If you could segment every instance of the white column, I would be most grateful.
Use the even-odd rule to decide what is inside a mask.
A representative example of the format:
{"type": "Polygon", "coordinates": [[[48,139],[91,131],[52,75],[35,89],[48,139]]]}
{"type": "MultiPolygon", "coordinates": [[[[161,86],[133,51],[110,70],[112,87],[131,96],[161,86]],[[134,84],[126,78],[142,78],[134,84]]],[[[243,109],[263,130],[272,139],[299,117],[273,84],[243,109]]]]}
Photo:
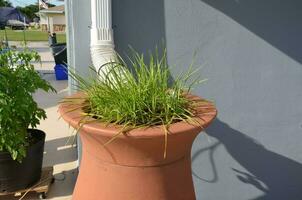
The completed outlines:
{"type": "MultiPolygon", "coordinates": [[[[90,42],[91,55],[93,64],[98,72],[100,67],[104,64],[116,60],[116,55],[114,49],[114,43],[112,25],[112,7],[111,0],[91,0],[91,18],[92,22],[91,27],[91,44],[90,42]]],[[[102,67],[102,73],[100,72],[101,77],[108,71],[107,67],[102,67]]]]}
{"type": "Polygon", "coordinates": [[[53,17],[49,17],[48,20],[49,18],[49,30],[52,35],[54,32],[54,26],[53,17]]]}

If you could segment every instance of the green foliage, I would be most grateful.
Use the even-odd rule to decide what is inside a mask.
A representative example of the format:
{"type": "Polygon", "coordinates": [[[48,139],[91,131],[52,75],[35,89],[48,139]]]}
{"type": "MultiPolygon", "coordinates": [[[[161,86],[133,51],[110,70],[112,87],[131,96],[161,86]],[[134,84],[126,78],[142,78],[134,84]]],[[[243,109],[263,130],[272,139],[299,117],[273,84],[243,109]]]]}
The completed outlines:
{"type": "MultiPolygon", "coordinates": [[[[32,5],[28,5],[24,7],[22,7],[18,6],[17,9],[25,15],[31,20],[32,20],[37,17],[39,17],[39,15],[35,14],[39,12],[39,5],[37,4],[30,4],[32,5]]],[[[49,7],[53,7],[57,5],[55,5],[50,3],[47,3],[49,7]]]]}
{"type": "MultiPolygon", "coordinates": [[[[180,121],[186,121],[194,123],[193,119],[194,113],[194,106],[198,102],[193,102],[187,99],[184,94],[190,91],[191,86],[195,84],[204,81],[199,78],[192,80],[192,76],[197,71],[192,69],[191,65],[186,73],[183,73],[172,82],[169,71],[169,67],[166,61],[166,52],[160,57],[156,54],[150,56],[150,60],[147,64],[143,54],[141,55],[134,51],[133,54],[129,59],[129,66],[120,58],[115,62],[108,63],[100,68],[103,75],[95,79],[85,80],[81,77],[71,72],[72,77],[79,83],[79,89],[85,92],[87,97],[83,106],[86,116],[91,116],[96,120],[105,123],[110,123],[120,125],[123,127],[122,133],[138,127],[148,127],[158,125],[164,125],[166,142],[165,147],[167,144],[167,138],[168,128],[170,124],[180,121]]],[[[77,104],[77,99],[65,99],[73,103],[77,104]]],[[[114,140],[120,133],[119,133],[106,143],[107,144],[114,140]]],[[[87,122],[84,117],[82,120],[83,123],[87,122]]]]}
{"type": "Polygon", "coordinates": [[[12,5],[10,1],[6,0],[0,0],[0,7],[12,7],[12,5]]]}
{"type": "Polygon", "coordinates": [[[50,91],[55,91],[49,83],[40,77],[40,76],[31,63],[33,61],[39,61],[40,57],[36,52],[26,50],[19,52],[11,50],[0,54],[0,151],[7,151],[11,154],[12,158],[21,161],[26,155],[26,149],[29,144],[30,138],[27,131],[29,127],[35,128],[39,123],[40,120],[46,118],[46,114],[44,110],[38,107],[37,103],[33,99],[32,95],[36,90],[41,89],[47,92],[50,91]]]}
{"type": "Polygon", "coordinates": [[[32,20],[37,17],[39,17],[35,14],[39,12],[39,8],[38,4],[32,4],[24,7],[19,7],[18,5],[17,9],[22,13],[27,16],[30,20],[32,20]]]}

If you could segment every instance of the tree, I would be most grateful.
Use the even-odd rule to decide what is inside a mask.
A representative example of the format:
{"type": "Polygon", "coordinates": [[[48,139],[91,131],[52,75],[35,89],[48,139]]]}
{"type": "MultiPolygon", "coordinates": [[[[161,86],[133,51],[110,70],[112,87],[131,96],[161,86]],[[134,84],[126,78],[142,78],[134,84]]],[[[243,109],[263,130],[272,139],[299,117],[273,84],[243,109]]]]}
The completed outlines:
{"type": "Polygon", "coordinates": [[[31,21],[35,18],[38,17],[36,14],[39,10],[39,8],[37,4],[31,4],[33,5],[29,5],[25,7],[19,7],[18,5],[17,9],[23,14],[31,21]]]}
{"type": "Polygon", "coordinates": [[[7,0],[0,0],[0,7],[12,7],[11,1],[10,3],[8,0],[7,0]]]}
{"type": "MultiPolygon", "coordinates": [[[[38,4],[33,4],[23,7],[19,7],[18,5],[17,9],[23,14],[27,16],[27,18],[31,20],[31,21],[35,18],[40,17],[35,14],[39,12],[39,8],[38,4]]],[[[50,7],[54,7],[55,5],[48,3],[49,8],[50,7]]]]}

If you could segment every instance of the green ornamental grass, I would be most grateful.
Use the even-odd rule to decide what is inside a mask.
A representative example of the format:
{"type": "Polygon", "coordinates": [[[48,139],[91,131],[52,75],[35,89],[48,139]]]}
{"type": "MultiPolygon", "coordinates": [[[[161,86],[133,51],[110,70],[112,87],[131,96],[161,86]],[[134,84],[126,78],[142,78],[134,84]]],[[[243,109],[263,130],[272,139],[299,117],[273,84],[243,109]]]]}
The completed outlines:
{"type": "MultiPolygon", "coordinates": [[[[196,76],[193,80],[193,75],[198,69],[192,71],[192,63],[186,73],[180,75],[172,82],[167,61],[166,50],[160,58],[157,53],[149,56],[149,61],[147,64],[144,55],[138,53],[133,50],[128,64],[120,57],[114,62],[107,63],[100,68],[99,73],[105,74],[105,76],[98,76],[89,80],[84,79],[72,72],[71,75],[78,83],[78,88],[86,94],[84,106],[84,113],[83,123],[89,123],[85,119],[87,116],[95,120],[103,123],[120,125],[123,127],[121,131],[104,145],[112,142],[119,134],[124,133],[135,128],[156,126],[157,125],[164,125],[165,139],[165,151],[167,146],[167,137],[169,126],[173,123],[181,121],[186,121],[189,123],[197,123],[193,120],[194,114],[194,106],[199,103],[187,99],[184,94],[188,93],[193,85],[205,81],[196,76]]],[[[65,101],[76,102],[76,99],[65,99],[65,101]]]]}

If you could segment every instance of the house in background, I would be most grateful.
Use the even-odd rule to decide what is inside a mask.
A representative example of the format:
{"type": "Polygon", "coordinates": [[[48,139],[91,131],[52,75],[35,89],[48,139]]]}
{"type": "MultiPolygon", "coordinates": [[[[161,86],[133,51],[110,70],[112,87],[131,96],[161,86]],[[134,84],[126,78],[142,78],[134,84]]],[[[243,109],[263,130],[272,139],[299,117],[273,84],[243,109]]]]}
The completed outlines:
{"type": "Polygon", "coordinates": [[[46,9],[40,10],[40,12],[38,13],[40,16],[40,25],[43,31],[48,31],[52,32],[65,31],[66,24],[65,17],[64,5],[62,5],[60,6],[53,7],[46,9]]]}
{"type": "Polygon", "coordinates": [[[0,7],[0,28],[2,27],[3,30],[4,26],[8,25],[12,26],[11,22],[17,23],[21,23],[23,27],[24,25],[24,20],[27,24],[29,22],[28,20],[18,9],[10,7],[0,7]],[[8,23],[9,22],[11,23],[8,23]]]}

